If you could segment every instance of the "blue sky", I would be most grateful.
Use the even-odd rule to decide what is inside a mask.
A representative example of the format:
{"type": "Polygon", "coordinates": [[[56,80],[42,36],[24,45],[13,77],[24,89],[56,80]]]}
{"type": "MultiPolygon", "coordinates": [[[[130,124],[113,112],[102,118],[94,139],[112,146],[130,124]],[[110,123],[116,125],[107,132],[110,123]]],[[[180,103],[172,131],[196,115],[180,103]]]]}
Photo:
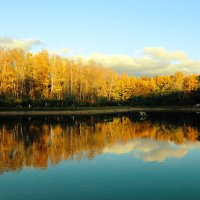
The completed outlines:
{"type": "Polygon", "coordinates": [[[137,54],[143,53],[143,49],[147,47],[159,47],[164,48],[169,51],[181,51],[185,53],[193,60],[200,60],[200,56],[199,52],[200,42],[199,38],[200,34],[200,27],[199,23],[200,15],[200,0],[53,0],[0,0],[0,5],[1,9],[0,16],[0,36],[14,38],[20,40],[31,38],[39,40],[44,44],[32,48],[34,49],[42,48],[51,49],[69,48],[71,55],[89,55],[95,52],[107,55],[123,55],[134,56],[137,54]]]}

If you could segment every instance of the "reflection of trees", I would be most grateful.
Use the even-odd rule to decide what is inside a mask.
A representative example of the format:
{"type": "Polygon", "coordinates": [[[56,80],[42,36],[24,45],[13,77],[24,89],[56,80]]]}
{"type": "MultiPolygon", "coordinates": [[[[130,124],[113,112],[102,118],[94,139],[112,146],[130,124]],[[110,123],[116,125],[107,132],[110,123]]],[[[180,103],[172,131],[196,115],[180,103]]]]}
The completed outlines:
{"type": "Polygon", "coordinates": [[[177,144],[181,144],[188,140],[193,142],[197,140],[199,133],[196,127],[188,123],[179,125],[176,125],[171,123],[144,121],[139,122],[131,120],[127,117],[118,118],[114,117],[113,121],[106,122],[100,118],[95,118],[91,117],[83,120],[79,119],[74,120],[72,119],[54,120],[53,122],[44,120],[18,121],[20,122],[6,123],[2,122],[0,125],[0,170],[1,172],[13,170],[20,170],[23,166],[41,168],[47,168],[48,164],[50,163],[54,165],[63,160],[72,159],[81,159],[84,155],[91,159],[98,154],[102,154],[104,147],[110,147],[119,142],[126,143],[137,138],[150,138],[162,141],[172,141],[177,144]]]}

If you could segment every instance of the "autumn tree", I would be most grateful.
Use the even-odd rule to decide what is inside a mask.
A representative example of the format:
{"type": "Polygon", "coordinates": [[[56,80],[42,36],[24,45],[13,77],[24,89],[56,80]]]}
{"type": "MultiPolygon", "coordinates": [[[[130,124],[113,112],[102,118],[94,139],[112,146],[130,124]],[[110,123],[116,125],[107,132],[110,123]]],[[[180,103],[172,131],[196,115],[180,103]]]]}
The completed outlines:
{"type": "Polygon", "coordinates": [[[44,50],[35,54],[21,50],[23,49],[6,49],[0,48],[0,98],[1,102],[12,99],[12,101],[21,102],[25,101],[27,99],[34,101],[38,100],[49,101],[53,100],[66,102],[66,105],[78,104],[83,105],[104,103],[104,105],[111,103],[117,103],[120,101],[126,103],[131,99],[139,97],[150,102],[150,98],[158,98],[156,102],[165,104],[166,100],[176,104],[178,97],[178,102],[182,104],[190,101],[198,103],[199,101],[200,85],[199,76],[194,74],[186,74],[182,72],[177,72],[172,75],[165,75],[153,77],[140,77],[130,76],[124,73],[123,74],[119,74],[110,68],[106,68],[93,60],[87,61],[83,59],[64,58],[60,56],[50,54],[44,50]]]}

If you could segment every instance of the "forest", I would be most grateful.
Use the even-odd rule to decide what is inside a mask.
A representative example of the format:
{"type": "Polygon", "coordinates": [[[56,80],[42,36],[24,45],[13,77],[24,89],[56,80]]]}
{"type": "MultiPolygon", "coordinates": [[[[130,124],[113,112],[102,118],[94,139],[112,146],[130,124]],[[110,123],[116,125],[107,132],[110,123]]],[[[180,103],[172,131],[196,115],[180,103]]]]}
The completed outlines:
{"type": "Polygon", "coordinates": [[[164,75],[152,77],[143,77],[129,76],[125,73],[119,74],[110,68],[106,68],[97,63],[93,60],[87,61],[63,57],[56,55],[49,54],[48,51],[43,50],[37,53],[26,52],[21,49],[10,49],[0,48],[0,107],[19,106],[54,106],[58,107],[75,105],[78,106],[87,106],[124,105],[135,106],[140,105],[149,106],[164,105],[162,106],[173,105],[194,105],[200,103],[200,74],[186,74],[182,72],[177,72],[171,75],[164,75]]]}

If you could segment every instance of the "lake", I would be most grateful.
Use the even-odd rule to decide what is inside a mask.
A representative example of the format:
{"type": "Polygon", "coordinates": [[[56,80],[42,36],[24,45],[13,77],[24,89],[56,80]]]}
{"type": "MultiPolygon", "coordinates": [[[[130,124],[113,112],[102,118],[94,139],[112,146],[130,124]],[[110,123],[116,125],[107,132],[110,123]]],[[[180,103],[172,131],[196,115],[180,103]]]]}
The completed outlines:
{"type": "Polygon", "coordinates": [[[188,199],[200,199],[200,191],[199,193],[200,179],[200,114],[196,113],[151,113],[146,117],[141,117],[136,113],[124,114],[101,116],[73,117],[36,117],[0,118],[0,200],[11,200],[15,199],[26,200],[42,200],[46,199],[51,200],[64,199],[83,200],[87,199],[104,200],[130,199],[139,200],[154,199],[152,200],[161,199],[188,199]]]}

